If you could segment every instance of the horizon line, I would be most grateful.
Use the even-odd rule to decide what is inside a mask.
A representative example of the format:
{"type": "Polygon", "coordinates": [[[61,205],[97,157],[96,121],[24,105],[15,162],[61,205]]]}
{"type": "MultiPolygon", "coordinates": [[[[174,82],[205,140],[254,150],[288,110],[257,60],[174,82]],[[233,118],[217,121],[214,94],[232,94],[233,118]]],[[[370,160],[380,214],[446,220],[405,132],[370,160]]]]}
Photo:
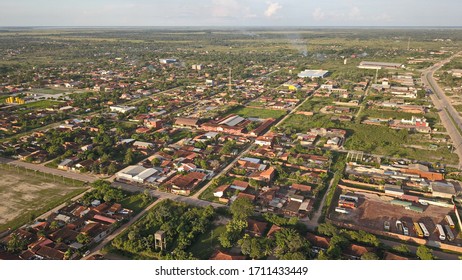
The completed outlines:
{"type": "Polygon", "coordinates": [[[184,25],[180,26],[164,25],[98,25],[81,25],[83,26],[75,25],[65,25],[61,26],[57,25],[23,25],[25,26],[17,25],[18,26],[10,25],[6,25],[4,26],[0,26],[0,28],[34,28],[38,29],[45,28],[80,28],[84,29],[95,28],[164,28],[186,28],[190,29],[199,28],[210,28],[214,29],[221,28],[375,28],[373,29],[382,28],[430,28],[449,29],[453,29],[462,28],[462,25],[453,25],[455,26],[447,25],[448,26],[431,25],[364,25],[339,26],[337,25],[318,25],[309,26],[299,25],[286,25],[288,26],[280,25],[264,25],[260,26],[256,25],[243,26],[223,25],[202,25],[192,26],[184,25]]]}

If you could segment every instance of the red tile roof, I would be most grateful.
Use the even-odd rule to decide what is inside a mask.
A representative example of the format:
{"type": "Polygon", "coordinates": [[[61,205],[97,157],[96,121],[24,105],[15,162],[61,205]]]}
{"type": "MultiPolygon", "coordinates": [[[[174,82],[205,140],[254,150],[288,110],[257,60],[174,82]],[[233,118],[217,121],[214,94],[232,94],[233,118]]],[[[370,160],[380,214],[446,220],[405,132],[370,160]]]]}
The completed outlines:
{"type": "Polygon", "coordinates": [[[222,251],[218,251],[209,259],[212,260],[245,260],[246,257],[245,256],[237,255],[232,255],[228,253],[220,252],[222,251]]]}

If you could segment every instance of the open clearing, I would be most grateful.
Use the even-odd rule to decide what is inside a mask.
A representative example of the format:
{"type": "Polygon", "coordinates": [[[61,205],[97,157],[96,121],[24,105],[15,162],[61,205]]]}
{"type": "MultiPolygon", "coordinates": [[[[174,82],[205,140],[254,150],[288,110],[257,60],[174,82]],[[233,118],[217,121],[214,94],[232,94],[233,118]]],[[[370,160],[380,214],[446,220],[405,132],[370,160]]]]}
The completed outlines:
{"type": "MultiPolygon", "coordinates": [[[[349,209],[350,213],[347,215],[334,212],[330,214],[330,219],[358,225],[375,230],[383,231],[384,224],[385,220],[390,222],[391,232],[400,233],[396,227],[396,221],[399,220],[405,223],[408,227],[410,231],[410,236],[417,237],[413,227],[413,222],[423,222],[426,226],[430,234],[429,240],[439,241],[436,232],[436,224],[447,224],[444,219],[445,215],[452,213],[452,209],[438,206],[430,205],[427,206],[417,205],[424,210],[422,214],[409,210],[404,209],[404,207],[390,204],[392,198],[359,192],[354,194],[359,197],[359,201],[358,208],[353,210],[349,209]]],[[[461,242],[457,238],[454,243],[461,242]]],[[[446,240],[445,243],[453,243],[446,240]]],[[[455,230],[452,232],[457,236],[455,230]]]]}
{"type": "Polygon", "coordinates": [[[18,173],[13,170],[9,171],[0,168],[0,232],[10,227],[14,228],[26,223],[31,219],[69,199],[77,195],[85,190],[84,186],[78,185],[74,186],[65,184],[48,179],[44,179],[31,174],[18,173]]]}

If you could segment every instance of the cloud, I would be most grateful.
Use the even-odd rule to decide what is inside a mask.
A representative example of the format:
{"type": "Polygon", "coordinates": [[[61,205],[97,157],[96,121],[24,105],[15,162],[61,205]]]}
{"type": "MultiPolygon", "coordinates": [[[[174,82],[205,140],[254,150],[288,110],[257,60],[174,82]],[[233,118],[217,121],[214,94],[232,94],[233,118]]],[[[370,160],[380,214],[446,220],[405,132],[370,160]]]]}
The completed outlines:
{"type": "Polygon", "coordinates": [[[319,21],[321,21],[325,19],[326,15],[324,11],[323,12],[321,8],[317,8],[313,11],[312,15],[314,19],[314,20],[319,21]]]}
{"type": "Polygon", "coordinates": [[[276,2],[275,3],[271,2],[270,2],[267,8],[264,13],[265,16],[267,17],[271,17],[277,13],[277,11],[281,9],[282,7],[283,6],[276,2]]]}
{"type": "Polygon", "coordinates": [[[325,21],[339,23],[346,23],[348,24],[352,22],[360,22],[366,19],[359,8],[354,6],[347,10],[337,9],[333,9],[325,11],[318,7],[312,12],[312,16],[315,21],[325,21]]]}
{"type": "Polygon", "coordinates": [[[210,10],[212,17],[219,18],[226,18],[230,19],[235,18],[253,18],[257,16],[253,13],[252,13],[249,7],[244,5],[240,1],[234,0],[212,0],[212,5],[210,10]]]}

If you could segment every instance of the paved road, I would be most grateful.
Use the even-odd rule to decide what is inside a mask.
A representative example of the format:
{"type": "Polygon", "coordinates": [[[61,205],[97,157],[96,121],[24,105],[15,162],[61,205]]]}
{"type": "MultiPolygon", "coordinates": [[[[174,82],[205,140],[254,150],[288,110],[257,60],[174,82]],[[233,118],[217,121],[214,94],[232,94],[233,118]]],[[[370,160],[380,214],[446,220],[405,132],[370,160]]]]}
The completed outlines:
{"type": "Polygon", "coordinates": [[[7,164],[13,166],[17,166],[26,168],[30,170],[35,170],[40,172],[49,174],[57,176],[91,183],[101,178],[87,174],[83,174],[65,171],[52,168],[41,165],[38,165],[22,161],[3,158],[0,157],[0,163],[7,164]]]}
{"type": "Polygon", "coordinates": [[[438,109],[439,113],[442,123],[446,129],[453,142],[453,144],[459,157],[459,167],[462,166],[462,136],[458,129],[462,129],[462,120],[458,112],[454,108],[451,103],[450,99],[446,96],[444,92],[435,80],[433,76],[435,72],[439,69],[444,65],[450,61],[456,56],[460,54],[459,53],[451,57],[435,64],[422,72],[422,80],[425,85],[433,90],[431,97],[436,109],[438,109]]]}

